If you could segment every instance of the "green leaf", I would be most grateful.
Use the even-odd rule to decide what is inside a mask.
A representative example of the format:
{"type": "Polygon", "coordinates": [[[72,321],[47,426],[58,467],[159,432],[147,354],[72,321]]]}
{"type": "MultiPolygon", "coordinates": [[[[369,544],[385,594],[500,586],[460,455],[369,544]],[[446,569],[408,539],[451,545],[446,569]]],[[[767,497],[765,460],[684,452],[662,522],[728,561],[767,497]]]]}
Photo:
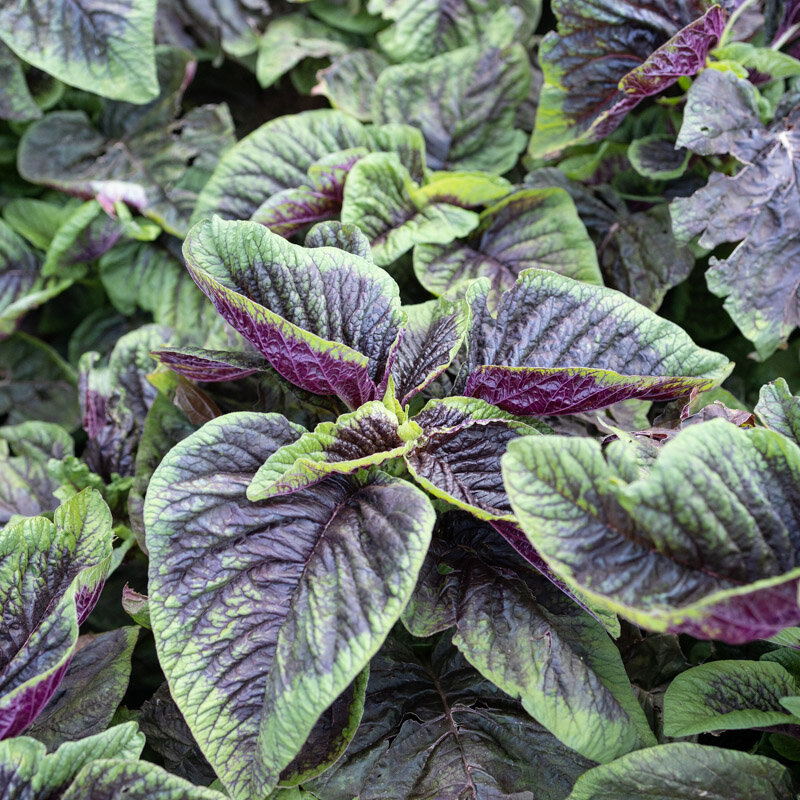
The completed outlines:
{"type": "Polygon", "coordinates": [[[559,188],[522,190],[506,198],[482,212],[479,225],[466,240],[442,246],[420,244],[414,248],[414,271],[422,285],[434,294],[442,294],[475,278],[486,276],[490,280],[492,289],[499,291],[511,288],[523,270],[534,267],[551,270],[588,283],[602,284],[595,248],[567,192],[559,188]]]}
{"type": "Polygon", "coordinates": [[[319,58],[341,55],[348,51],[353,38],[332,28],[328,25],[299,13],[290,13],[271,21],[260,40],[255,71],[257,80],[262,87],[268,87],[275,83],[280,77],[305,58],[319,58]]]}
{"type": "Polygon", "coordinates": [[[764,727],[795,722],[780,702],[783,697],[800,694],[800,685],[782,665],[765,661],[728,660],[706,663],[688,670],[675,677],[666,692],[664,699],[664,731],[667,736],[680,737],[713,731],[764,727]]]}
{"type": "Polygon", "coordinates": [[[244,492],[258,468],[280,447],[295,441],[302,430],[277,415],[239,413],[217,418],[173,448],[153,475],[144,508],[150,561],[150,612],[159,655],[174,697],[205,754],[235,799],[247,800],[275,788],[282,770],[292,761],[324,709],[350,684],[377,650],[409,599],[429,541],[435,513],[422,492],[404,481],[376,473],[358,479],[335,476],[309,490],[257,503],[248,502],[244,492]],[[187,573],[187,557],[196,565],[187,573]]]}
{"type": "Polygon", "coordinates": [[[788,771],[783,765],[771,759],[738,751],[690,743],[671,743],[630,753],[611,763],[595,767],[581,776],[567,800],[641,800],[644,796],[651,800],[730,800],[731,796],[758,800],[794,800],[795,796],[788,771]]]}
{"type": "Polygon", "coordinates": [[[143,104],[153,99],[158,92],[153,34],[157,0],[121,0],[111,11],[98,0],[33,0],[23,6],[11,4],[0,7],[0,37],[19,57],[70,85],[114,99],[143,104]]]}
{"type": "Polygon", "coordinates": [[[512,508],[530,541],[555,572],[569,584],[577,584],[593,600],[651,630],[689,633],[694,636],[739,643],[769,636],[798,621],[797,580],[799,573],[795,521],[800,510],[800,448],[779,434],[762,429],[742,429],[720,418],[687,427],[663,446],[648,472],[642,471],[623,441],[608,447],[608,462],[596,440],[555,436],[531,437],[511,443],[502,468],[512,508]]]}
{"type": "Polygon", "coordinates": [[[800,60],[771,47],[760,47],[748,42],[736,41],[714,49],[711,55],[720,60],[732,60],[746,67],[768,75],[771,80],[793,77],[800,74],[800,60]]]}
{"type": "Polygon", "coordinates": [[[74,369],[50,346],[24,333],[16,333],[0,341],[0,417],[6,415],[6,424],[12,425],[31,420],[38,420],[55,423],[70,430],[78,423],[78,406],[76,392],[77,376],[74,369]]]}
{"type": "Polygon", "coordinates": [[[522,709],[521,705],[474,671],[444,635],[427,647],[418,642],[404,642],[396,635],[373,660],[361,726],[346,753],[331,769],[305,787],[321,800],[387,800],[415,800],[419,798],[511,798],[527,800],[535,790],[536,800],[563,800],[579,774],[593,764],[560,743],[522,709]]]}
{"type": "Polygon", "coordinates": [[[452,640],[469,662],[486,678],[512,696],[520,699],[526,711],[569,747],[588,758],[605,763],[637,747],[656,744],[631,687],[617,649],[600,624],[571,601],[505,543],[491,527],[454,511],[441,518],[415,591],[402,619],[415,636],[428,636],[455,624],[457,632],[452,640]]]}
{"type": "Polygon", "coordinates": [[[372,118],[372,100],[376,82],[382,70],[390,63],[377,51],[369,49],[355,49],[333,59],[331,65],[317,73],[319,82],[312,90],[311,94],[325,96],[334,108],[345,112],[362,121],[369,122],[372,118]]]}
{"type": "Polygon", "coordinates": [[[26,733],[42,742],[51,750],[66,742],[84,738],[106,730],[127,689],[131,671],[131,658],[139,631],[139,627],[127,627],[94,635],[90,634],[79,637],[75,653],[57,692],[26,733]]]}
{"type": "Polygon", "coordinates": [[[373,95],[373,115],[377,122],[401,122],[413,125],[422,131],[425,141],[428,166],[438,170],[480,170],[501,175],[512,168],[525,145],[526,133],[513,129],[516,111],[527,97],[531,79],[531,70],[527,55],[520,44],[505,47],[487,47],[476,45],[460,48],[420,63],[399,64],[382,70],[373,95]]]}
{"type": "Polygon", "coordinates": [[[113,758],[128,759],[138,759],[144,745],[144,736],[138,732],[136,722],[127,722],[82,740],[62,744],[54,753],[46,754],[45,744],[26,736],[0,741],[0,783],[5,791],[4,800],[40,800],[40,798],[61,797],[80,770],[86,765],[97,759],[113,758]]]}
{"type": "Polygon", "coordinates": [[[31,198],[18,198],[10,201],[3,208],[3,216],[8,224],[36,248],[44,251],[48,249],[56,232],[81,204],[80,199],[63,196],[55,202],[31,198]]]}
{"type": "Polygon", "coordinates": [[[760,388],[758,403],[753,411],[771,428],[800,444],[800,397],[792,395],[788,385],[782,377],[760,388]]]}
{"type": "Polygon", "coordinates": [[[54,424],[37,421],[11,426],[0,427],[0,443],[10,447],[12,454],[4,453],[0,447],[0,526],[4,525],[13,515],[35,516],[44,512],[56,510],[57,502],[54,493],[59,484],[48,475],[47,465],[49,459],[60,459],[72,455],[74,448],[73,440],[64,429],[54,424]]]}
{"type": "Polygon", "coordinates": [[[313,432],[306,432],[296,441],[282,447],[270,456],[258,470],[247,490],[248,499],[255,501],[288,494],[315,484],[334,474],[351,474],[405,454],[414,446],[415,439],[423,432],[413,423],[408,423],[414,429],[402,432],[412,438],[401,437],[400,422],[396,414],[380,401],[370,401],[351,413],[340,416],[335,422],[321,422],[313,432]]]}
{"type": "Polygon", "coordinates": [[[100,279],[114,307],[124,314],[131,315],[139,308],[152,314],[154,322],[186,333],[199,334],[210,328],[214,317],[209,311],[207,302],[174,252],[147,243],[131,241],[119,243],[99,260],[100,279]]]}
{"type": "Polygon", "coordinates": [[[195,786],[184,780],[167,772],[157,765],[143,761],[128,761],[117,759],[99,759],[88,764],[82,769],[61,800],[113,800],[124,796],[126,800],[225,800],[226,795],[209,788],[195,786]]]}
{"type": "Polygon", "coordinates": [[[425,193],[413,180],[396,154],[376,153],[364,157],[350,170],[345,185],[341,216],[342,222],[358,225],[369,238],[375,263],[382,266],[390,264],[416,244],[427,243],[447,243],[470,232],[478,223],[478,214],[447,202],[429,200],[425,193]]]}

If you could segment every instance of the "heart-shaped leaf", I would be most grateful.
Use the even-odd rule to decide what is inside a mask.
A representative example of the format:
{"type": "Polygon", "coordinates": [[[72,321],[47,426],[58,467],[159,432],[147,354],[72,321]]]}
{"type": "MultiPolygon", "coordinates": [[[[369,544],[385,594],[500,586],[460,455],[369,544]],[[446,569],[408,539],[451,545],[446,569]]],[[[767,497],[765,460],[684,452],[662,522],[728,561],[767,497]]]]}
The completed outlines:
{"type": "Polygon", "coordinates": [[[307,490],[252,504],[244,494],[256,471],[279,448],[297,440],[302,430],[278,415],[236,413],[215,419],[171,450],[153,476],[144,509],[150,561],[150,612],[160,660],[174,697],[204,753],[234,798],[243,800],[268,794],[299,750],[321,714],[363,669],[397,620],[410,595],[429,542],[435,514],[423,492],[404,481],[376,473],[360,478],[335,476],[307,490]]]}

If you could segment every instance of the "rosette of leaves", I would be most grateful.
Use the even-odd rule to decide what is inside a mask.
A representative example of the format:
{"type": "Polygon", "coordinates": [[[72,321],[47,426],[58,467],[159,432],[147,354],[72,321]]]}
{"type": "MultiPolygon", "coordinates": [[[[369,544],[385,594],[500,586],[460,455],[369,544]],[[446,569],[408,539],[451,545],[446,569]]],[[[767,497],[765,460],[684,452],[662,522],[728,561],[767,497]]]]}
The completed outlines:
{"type": "Polygon", "coordinates": [[[800,199],[796,179],[800,138],[797,128],[800,108],[790,94],[775,114],[774,122],[768,126],[761,123],[757,89],[749,82],[729,72],[708,69],[691,86],[678,143],[701,155],[731,154],[743,165],[733,176],[714,171],[706,184],[689,197],[678,198],[671,203],[674,230],[679,240],[688,241],[699,235],[699,246],[712,249],[723,243],[738,243],[728,258],[711,257],[706,278],[711,292],[725,298],[724,307],[743,334],[752,342],[763,360],[783,344],[800,322],[797,292],[800,281],[800,239],[798,235],[800,199]]]}
{"type": "Polygon", "coordinates": [[[30,126],[21,139],[18,152],[18,170],[31,183],[47,185],[81,197],[95,197],[110,213],[118,200],[124,202],[177,237],[184,235],[198,195],[223,153],[234,144],[233,126],[229,111],[224,104],[199,106],[178,118],[182,98],[196,67],[187,53],[171,48],[160,48],[158,54],[160,95],[143,105],[115,101],[104,104],[95,122],[82,110],[53,111],[30,126]]]}
{"type": "MultiPolygon", "coordinates": [[[[418,316],[412,323],[400,305],[398,288],[388,274],[370,262],[370,248],[358,230],[332,223],[322,225],[311,239],[349,247],[299,247],[251,222],[227,222],[217,219],[196,225],[183,248],[190,273],[228,323],[241,333],[286,379],[311,392],[337,395],[352,409],[384,395],[390,374],[402,406],[449,365],[466,337],[467,311],[444,300],[432,317],[418,316]],[[435,372],[415,374],[432,356],[435,372]],[[349,239],[337,241],[346,229],[349,239]]],[[[696,347],[682,331],[616,291],[581,283],[546,270],[524,270],[513,289],[502,294],[496,314],[489,309],[490,282],[485,277],[474,282],[467,292],[471,331],[466,338],[467,356],[457,388],[462,395],[478,397],[516,414],[563,414],[603,407],[627,398],[667,399],[712,386],[726,377],[732,366],[724,357],[696,347]]],[[[173,355],[170,365],[180,370],[180,357],[173,355]]],[[[258,368],[252,361],[241,367],[250,372],[258,368]]],[[[191,377],[200,378],[202,373],[194,368],[191,377]]]]}
{"type": "Polygon", "coordinates": [[[0,738],[15,736],[33,722],[52,696],[64,676],[78,639],[78,628],[97,601],[111,561],[111,514],[99,494],[92,490],[86,490],[69,499],[55,510],[52,522],[44,517],[30,517],[0,530],[0,569],[2,592],[2,624],[7,634],[0,649],[0,738]]]}
{"type": "Polygon", "coordinates": [[[693,76],[704,66],[707,54],[718,42],[724,26],[725,13],[722,7],[705,0],[649,0],[643,3],[621,5],[610,0],[589,1],[554,0],[553,7],[559,27],[545,36],[539,51],[539,60],[544,73],[544,81],[536,116],[536,126],[528,149],[531,157],[548,158],[556,156],[567,146],[580,142],[593,142],[604,138],[618,126],[627,113],[645,98],[660,93],[683,76],[693,76]]]}
{"type": "Polygon", "coordinates": [[[530,437],[511,442],[502,463],[510,503],[529,540],[557,575],[599,604],[651,630],[681,632],[736,644],[770,636],[800,620],[797,591],[800,574],[796,522],[799,509],[800,448],[782,434],[761,428],[740,428],[721,418],[687,427],[661,447],[655,458],[640,458],[635,444],[615,440],[603,452],[598,442],[586,438],[530,437]]]}

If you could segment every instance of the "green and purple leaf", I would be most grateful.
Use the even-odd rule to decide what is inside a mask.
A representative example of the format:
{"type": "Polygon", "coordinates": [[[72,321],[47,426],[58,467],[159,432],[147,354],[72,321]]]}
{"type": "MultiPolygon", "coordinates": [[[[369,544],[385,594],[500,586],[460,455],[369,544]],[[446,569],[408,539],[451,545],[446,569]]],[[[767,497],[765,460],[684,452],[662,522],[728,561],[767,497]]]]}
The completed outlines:
{"type": "MultiPolygon", "coordinates": [[[[61,798],[83,767],[95,760],[112,758],[135,760],[140,756],[145,742],[135,722],[127,722],[81,740],[66,742],[48,755],[45,744],[27,736],[22,736],[0,741],[0,786],[3,790],[4,800],[39,800],[43,798],[61,798]]],[[[89,800],[90,795],[83,795],[81,800],[89,800]]]]}
{"type": "Polygon", "coordinates": [[[51,750],[66,742],[84,738],[106,730],[127,689],[131,671],[131,657],[139,631],[139,627],[127,627],[96,634],[87,634],[79,637],[75,652],[56,693],[26,733],[42,742],[51,750]]]}
{"type": "Polygon", "coordinates": [[[408,320],[392,366],[392,375],[400,404],[405,407],[411,399],[428,386],[449,367],[461,348],[466,336],[469,324],[469,308],[463,300],[452,301],[443,297],[433,301],[404,307],[408,320]]]}
{"type": "Polygon", "coordinates": [[[152,355],[169,368],[191,380],[201,382],[215,382],[236,380],[269,369],[269,363],[265,357],[255,353],[208,350],[201,348],[188,346],[178,349],[170,349],[164,348],[152,351],[152,355]]]}
{"type": "Polygon", "coordinates": [[[353,409],[383,393],[406,315],[401,311],[397,285],[388,275],[364,259],[337,248],[305,248],[291,244],[254,222],[229,222],[216,218],[195,225],[184,244],[184,252],[191,275],[226,321],[255,346],[284,378],[308,391],[320,394],[337,394],[353,409]]]}
{"type": "Polygon", "coordinates": [[[345,183],[341,217],[342,222],[357,225],[368,237],[376,265],[385,266],[390,264],[417,244],[434,243],[447,243],[472,231],[478,225],[478,214],[450,202],[429,197],[425,187],[418,186],[395,153],[373,153],[363,158],[350,170],[345,183]]]}
{"type": "Polygon", "coordinates": [[[537,428],[481,400],[463,397],[453,397],[443,400],[432,400],[412,420],[425,434],[404,457],[408,469],[417,482],[434,495],[485,520],[514,520],[500,471],[500,460],[509,442],[521,436],[539,433],[537,428]]]}
{"type": "Polygon", "coordinates": [[[414,271],[424,287],[434,294],[442,294],[475,278],[487,276],[494,291],[510,289],[524,270],[532,267],[551,270],[588,283],[602,284],[595,248],[568,194],[561,188],[526,189],[513,194],[487,209],[481,214],[479,226],[466,239],[443,246],[419,244],[414,248],[414,271]]]}
{"type": "Polygon", "coordinates": [[[296,441],[282,447],[272,454],[258,470],[247,490],[248,500],[257,501],[288,494],[314,485],[334,474],[347,475],[404,455],[412,449],[416,440],[422,435],[422,429],[414,422],[401,423],[396,413],[379,400],[366,402],[354,412],[340,416],[335,422],[321,422],[313,432],[306,432],[296,441]]]}
{"type": "Polygon", "coordinates": [[[611,133],[628,113],[646,97],[663,91],[683,76],[693,76],[704,66],[707,54],[717,42],[722,31],[725,15],[721,8],[703,0],[654,0],[633,4],[621,4],[608,0],[554,0],[553,9],[558,21],[558,29],[545,35],[539,54],[545,81],[537,110],[536,125],[529,149],[530,156],[550,158],[557,155],[570,144],[598,141],[611,133]]]}
{"type": "Polygon", "coordinates": [[[491,527],[458,511],[441,517],[416,588],[402,621],[415,636],[428,636],[453,626],[457,627],[453,642],[480,674],[511,695],[521,700],[523,707],[561,741],[587,758],[605,763],[638,747],[656,744],[623,667],[619,652],[600,624],[572,602],[533,567],[513,552],[491,527]],[[497,625],[498,619],[507,620],[508,624],[497,625]]]}
{"type": "Polygon", "coordinates": [[[759,394],[759,399],[753,411],[771,428],[779,432],[800,444],[800,397],[793,396],[785,379],[779,378],[772,382],[762,387],[759,394]]]}
{"type": "Polygon", "coordinates": [[[630,445],[620,441],[608,444],[606,460],[597,441],[584,438],[534,437],[511,443],[502,468],[512,508],[534,548],[568,585],[579,587],[591,600],[652,630],[677,632],[734,643],[767,637],[800,620],[797,592],[800,560],[796,523],[800,509],[800,448],[780,434],[760,428],[742,429],[720,418],[688,427],[662,446],[648,470],[642,470],[630,445]]]}
{"type": "Polygon", "coordinates": [[[55,511],[52,522],[42,517],[27,518],[0,531],[0,575],[2,628],[8,632],[0,644],[0,739],[17,735],[33,722],[53,695],[64,676],[78,639],[78,627],[94,606],[104,582],[111,558],[111,514],[97,491],[85,490],[64,503],[55,511]]]}
{"type": "Polygon", "coordinates": [[[278,449],[297,440],[303,430],[278,415],[239,413],[217,418],[171,450],[152,478],[145,508],[150,565],[150,612],[160,660],[170,683],[171,692],[204,753],[235,799],[267,795],[299,751],[321,714],[358,675],[382,643],[409,598],[430,539],[435,514],[423,492],[406,482],[375,472],[359,477],[334,476],[310,489],[252,504],[244,494],[256,471],[278,449]]]}
{"type": "Polygon", "coordinates": [[[54,494],[60,484],[48,474],[47,465],[50,458],[61,459],[74,454],[74,444],[70,435],[58,425],[37,421],[11,426],[0,427],[0,527],[6,524],[13,515],[34,516],[56,509],[58,502],[54,494]]]}
{"type": "Polygon", "coordinates": [[[514,127],[516,111],[527,97],[531,81],[531,69],[526,52],[519,43],[506,46],[472,45],[448,52],[423,62],[399,64],[384,69],[379,76],[373,97],[373,114],[377,122],[407,123],[421,130],[424,137],[428,167],[439,170],[482,170],[501,175],[512,168],[525,145],[526,134],[514,127]]]}
{"type": "Polygon", "coordinates": [[[18,171],[30,182],[50,186],[81,197],[95,197],[110,214],[116,201],[123,201],[173,234],[183,236],[200,191],[223,153],[234,144],[233,123],[226,105],[197,106],[176,120],[182,96],[195,69],[187,54],[163,48],[158,55],[161,95],[145,106],[116,101],[105,105],[95,124],[84,111],[54,111],[30,126],[21,140],[18,155],[18,171]]]}
{"type": "Polygon", "coordinates": [[[513,288],[502,295],[495,314],[490,307],[490,283],[486,277],[475,281],[466,294],[472,310],[472,328],[467,343],[468,353],[459,384],[464,395],[478,397],[516,414],[569,414],[601,408],[631,398],[665,400],[714,386],[728,375],[733,365],[720,355],[698,348],[679,327],[661,318],[618,291],[578,282],[549,271],[531,269],[522,274],[513,288]]]}
{"type": "Polygon", "coordinates": [[[413,647],[398,638],[390,639],[372,663],[362,723],[347,751],[333,767],[306,787],[321,800],[386,800],[413,800],[417,798],[517,798],[527,800],[535,789],[537,800],[563,800],[578,776],[594,764],[566,747],[527,714],[519,703],[474,671],[445,635],[434,641],[434,647],[413,647]]]}
{"type": "Polygon", "coordinates": [[[349,172],[358,160],[369,152],[363,147],[344,150],[319,159],[308,170],[307,183],[298,187],[293,187],[271,195],[252,213],[251,220],[263,224],[272,231],[288,238],[301,231],[311,224],[338,217],[342,207],[345,180],[349,172]]]}
{"type": "Polygon", "coordinates": [[[734,176],[714,171],[706,185],[689,197],[677,197],[671,204],[674,229],[679,240],[688,241],[699,234],[699,245],[709,249],[726,242],[739,244],[727,258],[712,257],[706,277],[710,291],[725,299],[724,306],[742,333],[752,342],[762,360],[784,343],[800,322],[800,303],[797,296],[800,285],[800,195],[796,178],[800,163],[800,107],[793,103],[776,116],[776,122],[768,129],[762,125],[753,104],[753,90],[748,83],[730,74],[707,69],[690,89],[689,102],[693,113],[686,120],[680,134],[687,146],[702,153],[729,152],[745,164],[734,176]]]}
{"type": "Polygon", "coordinates": [[[240,141],[223,156],[210,179],[200,194],[192,219],[193,223],[215,214],[227,219],[247,220],[272,195],[307,184],[309,170],[313,164],[331,154],[362,147],[375,151],[387,150],[399,153],[402,161],[416,180],[421,179],[424,169],[424,143],[419,132],[406,125],[366,126],[351,116],[340,111],[325,109],[284,116],[269,121],[240,141]]]}

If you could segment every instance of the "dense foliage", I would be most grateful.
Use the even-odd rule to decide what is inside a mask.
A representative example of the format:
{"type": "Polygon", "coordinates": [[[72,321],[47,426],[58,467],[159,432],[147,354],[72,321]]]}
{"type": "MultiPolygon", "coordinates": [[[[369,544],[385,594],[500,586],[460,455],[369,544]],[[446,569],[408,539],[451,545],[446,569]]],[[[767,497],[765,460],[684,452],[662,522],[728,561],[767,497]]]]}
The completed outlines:
{"type": "Polygon", "coordinates": [[[0,790],[3,800],[396,800],[797,799],[800,786],[800,397],[800,170],[800,3],[792,0],[387,0],[122,0],[34,0],[0,7],[0,790]]]}

